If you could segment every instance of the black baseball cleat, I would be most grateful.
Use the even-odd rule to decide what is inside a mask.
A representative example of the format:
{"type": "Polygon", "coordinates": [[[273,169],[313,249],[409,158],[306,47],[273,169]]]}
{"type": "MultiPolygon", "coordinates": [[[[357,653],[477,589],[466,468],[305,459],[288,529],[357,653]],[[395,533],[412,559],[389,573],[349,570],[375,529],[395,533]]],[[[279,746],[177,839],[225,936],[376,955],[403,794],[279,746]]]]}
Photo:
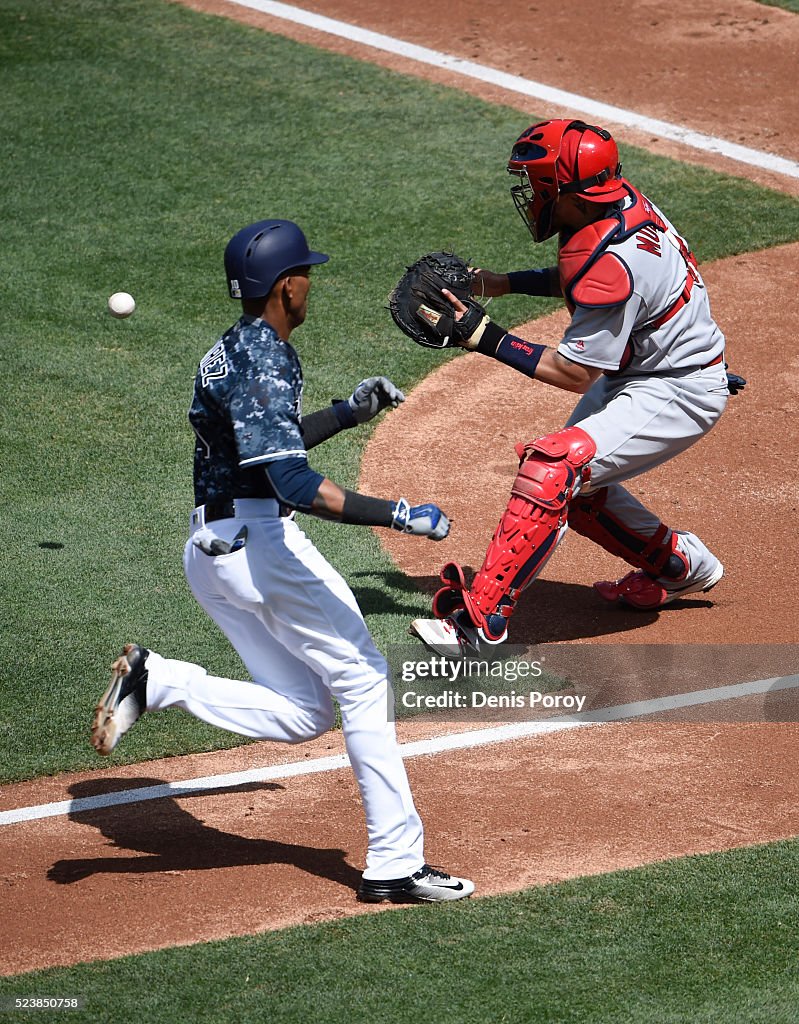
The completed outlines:
{"type": "Polygon", "coordinates": [[[372,903],[392,902],[397,903],[440,902],[457,900],[471,896],[475,888],[474,883],[468,879],[454,877],[425,864],[420,870],[408,877],[389,880],[362,879],[358,891],[358,901],[372,903]]]}
{"type": "Polygon", "coordinates": [[[147,677],[146,660],[150,653],[147,649],[136,644],[126,644],[121,654],[112,664],[112,679],[95,710],[91,733],[91,742],[100,755],[109,756],[125,732],[130,730],[146,709],[146,691],[147,677]]]}

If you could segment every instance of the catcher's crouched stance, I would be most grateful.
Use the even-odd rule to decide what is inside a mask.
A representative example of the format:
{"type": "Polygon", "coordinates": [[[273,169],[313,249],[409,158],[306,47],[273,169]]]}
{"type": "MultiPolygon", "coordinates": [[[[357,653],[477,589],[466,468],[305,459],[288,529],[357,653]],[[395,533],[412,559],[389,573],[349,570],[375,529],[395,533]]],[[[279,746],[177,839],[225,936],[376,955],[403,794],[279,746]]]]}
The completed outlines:
{"type": "Polygon", "coordinates": [[[474,270],[452,253],[430,253],[410,267],[390,296],[389,307],[396,324],[417,343],[438,349],[455,345],[493,357],[532,378],[583,395],[564,429],[517,446],[520,463],[507,508],[494,534],[481,568],[468,586],[459,564],[450,562],[441,571],[443,586],[433,598],[434,619],[416,619],[411,628],[430,648],[446,654],[485,642],[502,643],[519,595],[536,578],[569,526],[635,567],[621,580],[594,584],[601,598],[642,609],[656,609],[683,595],[709,591],[724,576],[722,564],[695,534],[670,528],[620,484],[677,455],[709,431],[745,380],[725,371],[723,334],[713,319],[704,285],[689,247],[659,209],[622,176],[616,144],[606,130],[577,121],[555,120],[533,125],[516,140],[507,169],[516,181],[511,191],[517,208],[536,243],[558,234],[558,266],[505,273],[474,270]],[[563,297],[573,317],[557,349],[527,342],[501,329],[470,295],[497,296],[510,293],[563,297]]]}

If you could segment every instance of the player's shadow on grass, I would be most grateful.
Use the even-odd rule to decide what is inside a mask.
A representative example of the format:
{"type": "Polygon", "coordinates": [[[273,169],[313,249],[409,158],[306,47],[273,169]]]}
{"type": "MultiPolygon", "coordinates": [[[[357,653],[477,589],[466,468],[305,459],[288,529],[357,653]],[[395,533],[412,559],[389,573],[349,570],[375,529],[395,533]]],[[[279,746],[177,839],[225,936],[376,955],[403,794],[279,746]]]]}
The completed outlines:
{"type": "MultiPolygon", "coordinates": [[[[623,607],[604,601],[591,586],[562,582],[546,579],[537,579],[521,597],[511,621],[511,641],[518,643],[551,643],[632,632],[652,623],[662,614],[667,614],[682,607],[712,607],[712,601],[699,597],[686,597],[653,612],[623,607]]],[[[431,596],[443,585],[437,576],[410,577],[414,589],[418,589],[431,596]]],[[[463,567],[468,581],[476,571],[470,567],[463,567]]],[[[424,615],[432,616],[429,603],[424,615]]]]}
{"type": "MultiPolygon", "coordinates": [[[[254,783],[209,790],[118,806],[74,811],[69,816],[72,821],[97,829],[117,850],[134,851],[148,856],[117,856],[62,859],[53,864],[48,872],[48,880],[58,884],[70,884],[100,873],[125,874],[202,871],[224,868],[284,863],[355,890],[362,874],[347,862],[345,850],[313,847],[262,839],[252,839],[206,825],[184,808],[183,802],[191,798],[219,794],[221,799],[250,791],[279,790],[285,788],[275,783],[254,783]]],[[[115,779],[77,781],[69,790],[74,800],[132,789],[163,786],[164,780],[153,778],[115,779]]]]}
{"type": "Polygon", "coordinates": [[[381,571],[357,571],[348,575],[348,580],[363,615],[386,613],[404,614],[412,619],[424,614],[424,598],[420,598],[419,592],[421,583],[397,570],[381,571]],[[406,603],[398,601],[379,584],[408,595],[412,599],[406,603]],[[368,586],[367,580],[375,580],[375,586],[368,586]]]}

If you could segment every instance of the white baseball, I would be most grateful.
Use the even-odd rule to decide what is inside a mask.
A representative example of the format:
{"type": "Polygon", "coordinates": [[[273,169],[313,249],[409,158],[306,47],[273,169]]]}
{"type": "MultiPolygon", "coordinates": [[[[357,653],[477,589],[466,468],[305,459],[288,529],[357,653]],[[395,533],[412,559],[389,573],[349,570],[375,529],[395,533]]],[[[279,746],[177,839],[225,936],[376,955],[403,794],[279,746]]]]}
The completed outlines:
{"type": "Polygon", "coordinates": [[[136,307],[135,301],[129,293],[125,292],[118,292],[111,295],[108,300],[108,309],[112,316],[119,318],[125,318],[131,315],[134,311],[136,307]]]}

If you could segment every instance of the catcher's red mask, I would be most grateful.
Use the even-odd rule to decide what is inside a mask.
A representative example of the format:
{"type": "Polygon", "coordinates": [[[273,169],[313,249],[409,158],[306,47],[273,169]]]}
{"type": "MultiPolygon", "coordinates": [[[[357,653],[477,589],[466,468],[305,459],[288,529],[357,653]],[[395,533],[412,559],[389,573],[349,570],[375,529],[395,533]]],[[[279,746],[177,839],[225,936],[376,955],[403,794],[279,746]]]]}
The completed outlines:
{"type": "Polygon", "coordinates": [[[563,193],[577,194],[590,201],[608,203],[624,198],[626,194],[622,181],[618,150],[610,134],[603,129],[580,121],[561,119],[537,123],[528,128],[515,142],[508,165],[508,172],[519,180],[511,189],[515,205],[536,242],[544,241],[555,233],[554,212],[558,196],[563,193]]]}

